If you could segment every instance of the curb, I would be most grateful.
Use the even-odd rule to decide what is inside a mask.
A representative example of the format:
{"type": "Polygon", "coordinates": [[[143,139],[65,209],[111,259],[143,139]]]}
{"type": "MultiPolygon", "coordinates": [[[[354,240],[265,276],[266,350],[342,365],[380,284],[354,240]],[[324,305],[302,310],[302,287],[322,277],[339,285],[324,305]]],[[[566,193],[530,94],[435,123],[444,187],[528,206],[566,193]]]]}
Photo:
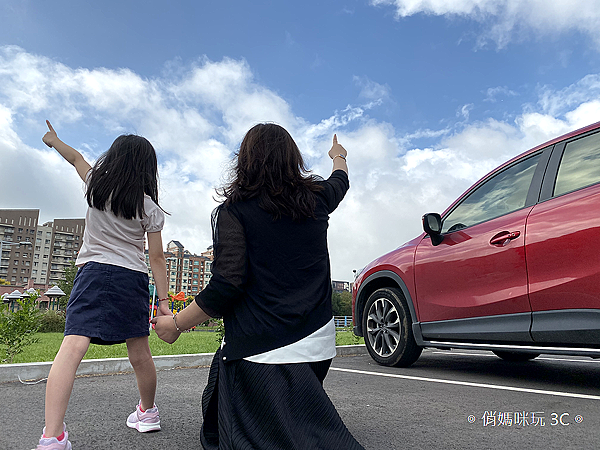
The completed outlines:
{"type": "MultiPolygon", "coordinates": [[[[34,363],[4,364],[0,365],[0,383],[31,380],[40,380],[48,377],[52,362],[38,362],[34,363]]],[[[104,375],[134,371],[127,358],[111,358],[107,359],[94,359],[82,360],[76,373],[77,376],[104,375]]],[[[153,356],[153,358],[157,371],[201,366],[210,366],[215,353],[203,353],[199,354],[169,355],[153,356]]],[[[368,354],[365,345],[336,346],[337,356],[351,356],[368,354]]]]}

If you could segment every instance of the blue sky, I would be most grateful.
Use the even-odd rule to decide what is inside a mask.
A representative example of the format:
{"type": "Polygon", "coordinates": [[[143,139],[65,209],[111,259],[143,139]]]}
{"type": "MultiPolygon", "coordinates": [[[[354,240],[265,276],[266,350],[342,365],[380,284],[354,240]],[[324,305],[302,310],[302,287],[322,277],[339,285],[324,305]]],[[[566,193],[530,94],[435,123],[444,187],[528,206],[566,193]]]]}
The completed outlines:
{"type": "Polygon", "coordinates": [[[0,29],[0,174],[4,186],[24,186],[1,196],[0,208],[41,208],[41,221],[59,217],[82,217],[85,213],[80,184],[74,171],[41,143],[45,118],[51,119],[61,138],[82,151],[91,162],[122,132],[137,132],[149,138],[159,152],[162,205],[171,213],[164,232],[164,240],[176,239],[198,254],[210,244],[209,214],[214,205],[213,194],[246,130],[259,121],[274,121],[284,126],[293,134],[313,171],[327,177],[331,166],[325,155],[334,132],[348,151],[352,190],[331,220],[330,245],[334,278],[347,280],[371,259],[420,233],[420,215],[445,209],[464,189],[504,160],[560,134],[600,120],[600,0],[367,0],[286,2],[280,1],[169,1],[39,2],[0,0],[3,25],[0,29]]]}

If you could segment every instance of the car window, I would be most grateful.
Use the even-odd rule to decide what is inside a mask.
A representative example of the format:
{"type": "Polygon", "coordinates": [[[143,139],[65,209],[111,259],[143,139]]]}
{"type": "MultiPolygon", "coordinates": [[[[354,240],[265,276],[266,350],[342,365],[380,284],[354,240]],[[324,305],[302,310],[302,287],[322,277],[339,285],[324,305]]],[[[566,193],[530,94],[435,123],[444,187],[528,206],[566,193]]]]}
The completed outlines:
{"type": "Polygon", "coordinates": [[[567,144],[564,151],[559,168],[555,185],[554,194],[556,196],[569,192],[600,182],[600,133],[582,138],[567,144]]]}
{"type": "Polygon", "coordinates": [[[464,228],[510,213],[524,207],[531,182],[541,153],[517,163],[502,171],[485,182],[470,194],[448,215],[443,220],[442,233],[455,231],[464,228]]]}

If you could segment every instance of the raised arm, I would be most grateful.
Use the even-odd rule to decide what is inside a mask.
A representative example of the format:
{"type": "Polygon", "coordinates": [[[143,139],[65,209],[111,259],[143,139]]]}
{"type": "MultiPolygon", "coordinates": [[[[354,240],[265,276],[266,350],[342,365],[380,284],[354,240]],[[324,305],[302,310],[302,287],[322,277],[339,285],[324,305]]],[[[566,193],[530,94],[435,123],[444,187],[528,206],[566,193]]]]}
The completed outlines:
{"type": "Polygon", "coordinates": [[[334,134],[332,147],[328,153],[330,157],[333,161],[333,165],[332,172],[336,170],[342,170],[348,174],[348,167],[346,161],[347,152],[344,147],[339,144],[338,143],[336,134],[334,134]]]}
{"type": "Polygon", "coordinates": [[[89,164],[78,151],[66,144],[57,137],[57,134],[48,120],[46,121],[49,131],[43,136],[42,140],[47,146],[56,150],[65,158],[65,160],[75,167],[81,179],[85,181],[86,176],[91,167],[89,164]]]}

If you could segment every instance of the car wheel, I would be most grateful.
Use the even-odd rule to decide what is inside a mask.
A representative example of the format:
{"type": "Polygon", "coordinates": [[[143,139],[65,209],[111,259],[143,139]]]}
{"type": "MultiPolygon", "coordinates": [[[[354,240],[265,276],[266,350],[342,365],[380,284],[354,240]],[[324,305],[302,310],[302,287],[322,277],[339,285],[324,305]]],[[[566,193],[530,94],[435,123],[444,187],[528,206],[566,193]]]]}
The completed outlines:
{"type": "Polygon", "coordinates": [[[531,360],[539,356],[539,353],[525,353],[521,352],[501,351],[492,351],[495,355],[506,361],[515,362],[522,362],[531,360]]]}
{"type": "Polygon", "coordinates": [[[371,356],[377,363],[387,366],[408,367],[418,359],[422,351],[421,347],[417,346],[412,330],[412,321],[409,309],[402,293],[396,288],[382,288],[375,291],[367,300],[363,315],[363,327],[366,347],[371,356]]]}

